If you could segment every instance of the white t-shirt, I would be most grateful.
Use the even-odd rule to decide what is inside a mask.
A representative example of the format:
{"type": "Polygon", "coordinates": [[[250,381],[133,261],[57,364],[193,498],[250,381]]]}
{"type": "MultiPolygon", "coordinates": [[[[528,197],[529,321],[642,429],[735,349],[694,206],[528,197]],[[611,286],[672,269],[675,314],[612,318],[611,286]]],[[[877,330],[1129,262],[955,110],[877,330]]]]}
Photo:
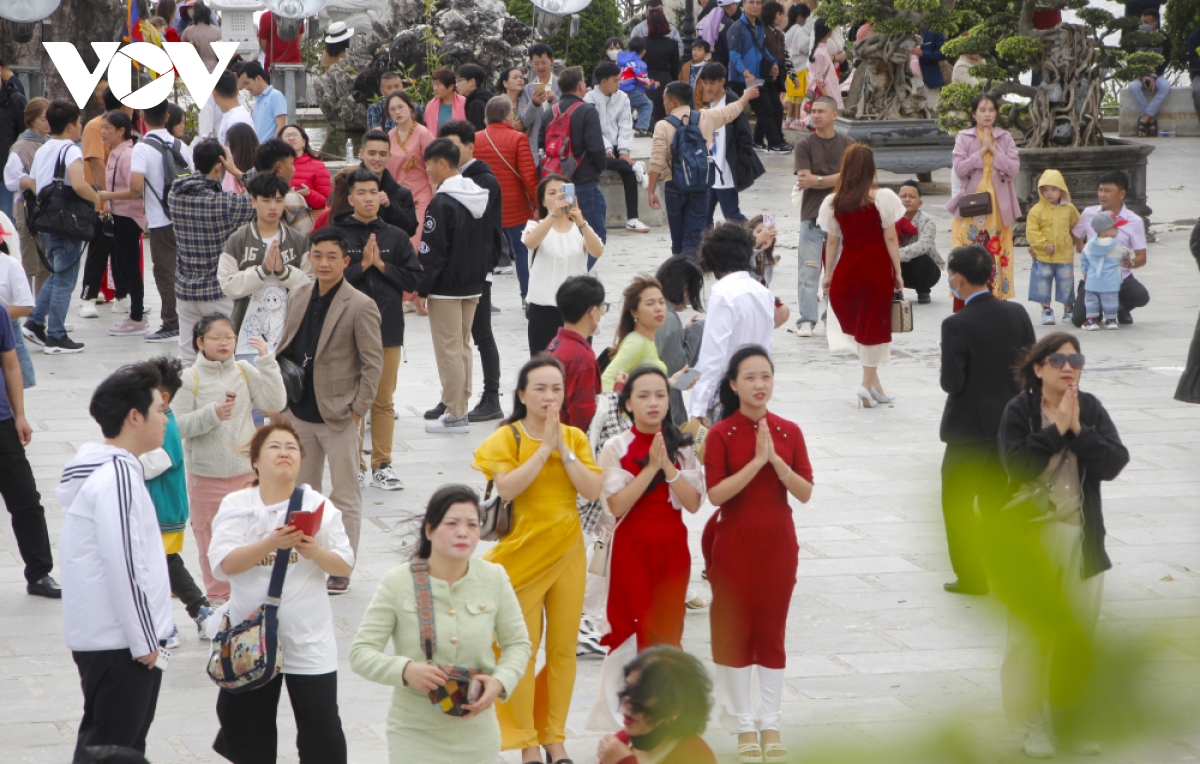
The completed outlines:
{"type": "Polygon", "coordinates": [[[35,303],[27,278],[18,254],[14,256],[0,254],[0,308],[19,307],[33,307],[35,303]]]}
{"type": "Polygon", "coordinates": [[[235,125],[241,123],[254,127],[253,118],[249,111],[240,104],[224,114],[217,132],[217,140],[224,146],[228,147],[227,136],[229,130],[235,125]]]}
{"type": "MultiPolygon", "coordinates": [[[[159,201],[164,185],[162,156],[157,149],[146,144],[144,139],[134,145],[131,157],[131,173],[141,173],[148,188],[144,188],[143,193],[144,208],[146,213],[148,228],[152,229],[165,227],[171,225],[171,220],[163,212],[159,201]]],[[[176,139],[164,127],[150,131],[145,138],[155,136],[170,147],[176,139]]],[[[181,152],[189,167],[193,166],[190,148],[180,140],[181,152]]]]}
{"type": "MultiPolygon", "coordinates": [[[[714,130],[713,137],[714,142],[712,152],[717,171],[713,187],[715,189],[726,189],[734,187],[733,174],[728,162],[726,141],[727,137],[726,131],[733,129],[731,122],[714,130]]],[[[718,103],[714,104],[712,108],[716,109],[724,107],[727,103],[727,97],[722,97],[718,103]]]]}
{"type": "MultiPolygon", "coordinates": [[[[249,344],[250,337],[259,336],[264,337],[270,351],[274,352],[281,337],[286,321],[286,303],[288,290],[283,287],[278,277],[269,273],[263,281],[263,285],[249,297],[249,303],[239,331],[235,355],[239,357],[246,356],[257,356],[258,351],[249,344]]],[[[272,243],[280,240],[280,233],[264,238],[265,251],[269,251],[272,243]]]]}
{"type": "MultiPolygon", "coordinates": [[[[62,152],[67,169],[76,161],[82,162],[83,156],[81,150],[74,142],[67,139],[57,139],[51,138],[36,151],[29,175],[35,179],[37,193],[50,184],[54,178],[54,171],[60,153],[62,152]]],[[[69,181],[69,175],[64,172],[64,177],[69,181]]]]}
{"type": "MultiPolygon", "coordinates": [[[[528,303],[552,307],[557,305],[556,293],[566,279],[572,276],[587,274],[587,254],[583,235],[578,226],[572,225],[570,230],[564,233],[551,227],[537,249],[536,259],[532,247],[528,253],[531,260],[527,296],[528,303]]],[[[532,220],[527,222],[522,238],[522,242],[542,221],[532,220]]]]}
{"type": "MultiPolygon", "coordinates": [[[[316,675],[336,672],[338,665],[337,649],[325,573],[317,564],[293,551],[284,583],[278,615],[278,633],[283,655],[282,673],[316,675]]],[[[275,557],[273,552],[251,569],[231,577],[223,574],[220,564],[231,551],[263,539],[284,522],[288,501],[269,506],[263,504],[257,486],[227,494],[214,520],[208,555],[214,577],[231,583],[231,599],[217,611],[219,615],[228,614],[231,624],[236,625],[252,615],[266,599],[275,557]]],[[[322,524],[316,538],[320,546],[337,554],[350,565],[355,558],[343,525],[341,512],[324,496],[306,487],[302,506],[305,511],[313,511],[324,501],[322,524]]],[[[210,620],[212,637],[223,619],[219,617],[210,620]]]]}

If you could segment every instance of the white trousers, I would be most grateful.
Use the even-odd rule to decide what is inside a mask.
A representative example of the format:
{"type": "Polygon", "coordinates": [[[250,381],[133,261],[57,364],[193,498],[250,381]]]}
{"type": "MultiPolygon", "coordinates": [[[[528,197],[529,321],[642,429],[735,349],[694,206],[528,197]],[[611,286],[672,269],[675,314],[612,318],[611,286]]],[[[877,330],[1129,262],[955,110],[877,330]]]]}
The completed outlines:
{"type": "Polygon", "coordinates": [[[721,723],[727,731],[737,734],[781,729],[781,708],[785,670],[751,666],[737,668],[715,665],[715,695],[721,710],[721,723]],[[757,698],[754,692],[753,678],[757,671],[758,689],[757,698]]]}

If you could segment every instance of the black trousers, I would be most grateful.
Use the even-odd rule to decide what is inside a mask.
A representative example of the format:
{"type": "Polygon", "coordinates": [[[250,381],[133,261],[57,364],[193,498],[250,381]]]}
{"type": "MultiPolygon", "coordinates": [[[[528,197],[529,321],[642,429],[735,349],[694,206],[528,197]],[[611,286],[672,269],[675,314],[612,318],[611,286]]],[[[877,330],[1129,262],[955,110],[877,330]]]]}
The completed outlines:
{"type": "MultiPolygon", "coordinates": [[[[775,111],[782,111],[782,105],[778,100],[778,94],[773,105],[768,95],[769,86],[765,85],[759,90],[759,96],[749,103],[756,117],[756,136],[760,128],[768,146],[779,146],[783,141],[783,137],[775,118],[775,111]]],[[[746,86],[745,82],[729,82],[728,87],[740,96],[745,92],[746,86]]]]}
{"type": "Polygon", "coordinates": [[[491,323],[492,283],[485,281],[479,302],[476,308],[471,329],[473,342],[477,348],[480,356],[484,379],[483,395],[499,395],[500,373],[500,362],[497,344],[494,337],[491,323]]]}
{"type": "MultiPolygon", "coordinates": [[[[768,99],[772,107],[772,119],[780,141],[783,141],[782,126],[784,114],[780,97],[784,91],[784,87],[780,79],[765,80],[761,89],[762,96],[768,99]]],[[[754,135],[755,144],[761,144],[766,136],[766,126],[761,117],[757,119],[754,135]]],[[[756,109],[756,116],[759,114],[756,109]]]]}
{"type": "Polygon", "coordinates": [[[270,684],[237,695],[220,689],[216,707],[220,727],[212,749],[234,764],[275,764],[277,757],[278,730],[276,724],[277,710],[285,678],[297,728],[297,747],[301,764],[347,764],[347,748],[337,703],[337,672],[320,675],[279,674],[270,684]]]}
{"type": "Polygon", "coordinates": [[[204,593],[195,583],[180,553],[167,554],[167,564],[171,591],[185,606],[190,617],[195,618],[199,615],[201,607],[210,605],[204,593]]]}
{"type": "Polygon", "coordinates": [[[126,746],[144,754],[148,732],[154,718],[163,672],[157,668],[148,669],[132,658],[128,649],[101,651],[73,651],[72,656],[79,672],[84,698],[84,714],[79,726],[74,764],[85,764],[93,759],[84,753],[84,748],[103,745],[126,746]]]}
{"type": "Polygon", "coordinates": [[[947,444],[942,465],[942,505],[951,564],[959,582],[968,587],[986,589],[988,581],[981,544],[982,534],[981,527],[1007,500],[1007,480],[996,445],[986,443],[974,444],[947,444]]]}
{"type": "MultiPolygon", "coordinates": [[[[1143,307],[1149,303],[1150,297],[1148,289],[1132,275],[1122,280],[1119,290],[1119,305],[1122,310],[1129,312],[1137,308],[1143,307]]],[[[1082,326],[1086,319],[1085,298],[1085,280],[1080,280],[1076,295],[1076,301],[1072,310],[1072,324],[1078,328],[1082,326]]],[[[1115,316],[1101,316],[1105,319],[1118,318],[1115,316]]]]}
{"type": "Polygon", "coordinates": [[[530,356],[535,356],[545,350],[555,337],[559,328],[564,325],[562,315],[556,306],[546,306],[529,303],[527,314],[528,321],[527,332],[530,356]]]}
{"type": "Polygon", "coordinates": [[[626,207],[626,219],[633,219],[638,217],[638,185],[636,177],[630,164],[623,159],[609,157],[607,161],[607,169],[616,172],[620,177],[623,185],[626,207]]]}
{"type": "Polygon", "coordinates": [[[115,235],[113,241],[112,266],[118,297],[127,294],[130,298],[130,316],[135,322],[144,318],[144,283],[141,268],[142,251],[140,244],[143,231],[134,219],[114,214],[114,225],[115,235]]]}
{"type": "Polygon", "coordinates": [[[0,422],[0,493],[11,516],[13,532],[22,558],[25,564],[24,574],[27,582],[35,582],[51,573],[53,561],[44,512],[29,461],[16,429],[15,420],[11,418],[0,422]]]}
{"type": "Polygon", "coordinates": [[[933,286],[937,284],[941,278],[941,271],[931,257],[926,254],[901,263],[901,272],[905,288],[914,289],[919,295],[929,294],[933,286]]]}
{"type": "MultiPolygon", "coordinates": [[[[98,297],[114,248],[114,239],[103,234],[97,225],[97,231],[95,236],[89,244],[83,270],[81,293],[81,300],[94,300],[98,297]]],[[[114,289],[116,297],[123,297],[127,294],[126,285],[123,279],[118,276],[116,266],[113,270],[114,289]]]]}

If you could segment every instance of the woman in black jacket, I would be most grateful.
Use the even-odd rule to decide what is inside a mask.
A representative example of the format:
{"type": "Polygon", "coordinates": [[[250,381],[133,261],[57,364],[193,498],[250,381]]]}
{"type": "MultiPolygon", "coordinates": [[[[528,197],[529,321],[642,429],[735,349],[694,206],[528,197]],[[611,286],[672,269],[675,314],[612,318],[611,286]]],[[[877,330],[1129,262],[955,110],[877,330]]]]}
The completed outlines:
{"type": "MultiPolygon", "coordinates": [[[[1200,320],[1198,320],[1194,336],[1189,351],[1186,365],[1175,394],[1175,399],[1182,402],[1196,404],[1200,403],[1200,320]]],[[[1198,223],[1192,233],[1190,240],[1190,251],[1200,266],[1200,223],[1198,223]]]]}
{"type": "MultiPolygon", "coordinates": [[[[1022,390],[1006,407],[999,434],[1000,453],[1015,499],[1001,511],[988,536],[994,545],[989,572],[997,594],[1010,609],[1008,639],[1001,674],[1003,700],[1010,724],[1025,735],[1024,753],[1038,759],[1055,755],[1051,713],[1068,709],[1085,686],[1090,667],[1090,647],[1102,596],[1102,573],[1113,566],[1105,551],[1100,482],[1115,479],[1130,459],[1110,417],[1096,397],[1078,390],[1084,359],[1076,336],[1057,331],[1035,343],[1016,370],[1022,390]]],[[[1095,752],[1096,746],[1075,739],[1070,742],[1077,752],[1095,752]]]]}
{"type": "Polygon", "coordinates": [[[646,48],[642,56],[647,68],[649,78],[657,82],[657,86],[647,92],[653,106],[651,132],[657,122],[667,116],[663,102],[663,92],[667,84],[675,80],[680,67],[678,43],[669,36],[671,28],[661,5],[647,9],[647,23],[648,35],[644,40],[646,48]]]}

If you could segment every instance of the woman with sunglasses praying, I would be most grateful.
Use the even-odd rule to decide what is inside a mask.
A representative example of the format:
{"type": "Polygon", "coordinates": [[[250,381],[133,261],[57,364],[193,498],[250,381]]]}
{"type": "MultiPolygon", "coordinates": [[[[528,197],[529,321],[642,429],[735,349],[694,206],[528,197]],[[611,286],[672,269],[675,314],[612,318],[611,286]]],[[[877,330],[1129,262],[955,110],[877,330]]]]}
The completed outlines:
{"type": "Polygon", "coordinates": [[[1100,482],[1116,479],[1130,458],[1107,411],[1094,395],[1079,391],[1079,382],[1085,360],[1078,339],[1070,333],[1053,332],[1034,344],[1016,370],[1022,392],[1010,401],[1002,418],[999,445],[1013,500],[998,512],[985,536],[993,547],[986,552],[994,590],[1009,609],[1008,639],[1001,671],[1002,696],[1010,725],[1025,735],[1024,752],[1032,758],[1054,757],[1056,735],[1079,753],[1094,754],[1099,751],[1077,724],[1066,727],[1056,723],[1072,718],[1070,698],[1085,692],[1090,672],[1090,646],[1102,599],[1102,573],[1113,566],[1105,550],[1100,482]]]}

